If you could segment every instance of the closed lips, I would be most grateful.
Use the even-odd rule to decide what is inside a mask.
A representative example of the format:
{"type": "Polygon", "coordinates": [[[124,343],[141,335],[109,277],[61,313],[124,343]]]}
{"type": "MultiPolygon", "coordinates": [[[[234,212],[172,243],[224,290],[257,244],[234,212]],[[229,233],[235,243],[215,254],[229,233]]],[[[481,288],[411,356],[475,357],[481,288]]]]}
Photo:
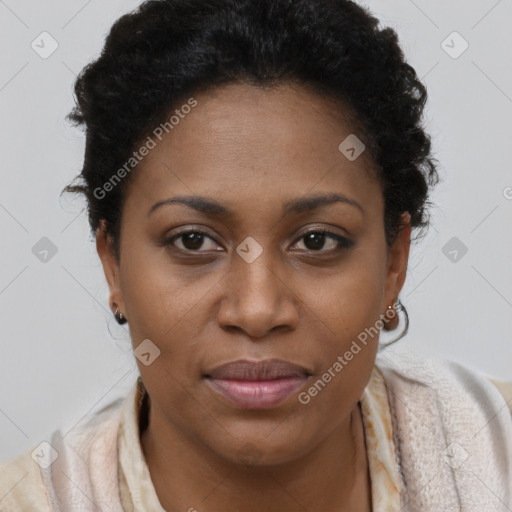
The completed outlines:
{"type": "Polygon", "coordinates": [[[260,361],[238,360],[220,366],[207,373],[204,377],[221,380],[262,381],[297,377],[302,378],[307,377],[312,374],[305,368],[299,365],[280,359],[271,359],[260,361]]]}
{"type": "Polygon", "coordinates": [[[300,389],[311,374],[307,369],[299,365],[280,359],[270,359],[262,361],[237,360],[218,367],[209,372],[205,376],[205,380],[215,392],[224,397],[231,405],[241,409],[269,409],[278,407],[291,399],[292,395],[300,389]]]}

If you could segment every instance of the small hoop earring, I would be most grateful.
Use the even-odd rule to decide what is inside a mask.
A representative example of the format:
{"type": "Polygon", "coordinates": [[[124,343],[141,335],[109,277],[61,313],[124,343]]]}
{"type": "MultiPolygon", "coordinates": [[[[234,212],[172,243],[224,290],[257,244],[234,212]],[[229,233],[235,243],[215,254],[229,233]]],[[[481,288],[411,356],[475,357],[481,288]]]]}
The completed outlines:
{"type": "MultiPolygon", "coordinates": [[[[397,338],[386,343],[379,344],[379,350],[390,346],[398,341],[406,335],[408,331],[409,325],[409,318],[407,310],[398,298],[395,304],[397,313],[397,315],[400,311],[404,311],[405,325],[403,330],[397,338]]],[[[393,306],[388,306],[388,310],[393,308],[393,306]]]]}
{"type": "Polygon", "coordinates": [[[127,320],[119,310],[118,306],[114,302],[114,306],[116,307],[115,313],[114,311],[114,316],[118,324],[122,325],[128,322],[127,321],[127,320]]]}

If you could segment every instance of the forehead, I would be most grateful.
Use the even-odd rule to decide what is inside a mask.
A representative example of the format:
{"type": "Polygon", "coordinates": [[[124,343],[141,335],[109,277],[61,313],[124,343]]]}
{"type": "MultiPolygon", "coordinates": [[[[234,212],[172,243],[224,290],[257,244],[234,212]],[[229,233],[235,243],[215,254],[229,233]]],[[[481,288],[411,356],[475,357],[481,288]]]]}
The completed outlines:
{"type": "MultiPolygon", "coordinates": [[[[195,194],[217,198],[221,202],[234,205],[253,200],[266,207],[278,202],[312,193],[336,192],[351,196],[359,202],[367,202],[380,191],[369,151],[364,151],[356,160],[350,160],[339,149],[340,144],[349,137],[365,138],[350,122],[350,116],[337,108],[334,102],[299,86],[282,85],[274,88],[265,88],[242,84],[232,84],[201,92],[193,96],[196,106],[174,119],[179,121],[159,139],[154,137],[156,145],[138,165],[127,195],[136,197],[138,204],[152,204],[176,193],[195,194]]],[[[381,198],[373,197],[373,202],[378,204],[381,198]]]]}

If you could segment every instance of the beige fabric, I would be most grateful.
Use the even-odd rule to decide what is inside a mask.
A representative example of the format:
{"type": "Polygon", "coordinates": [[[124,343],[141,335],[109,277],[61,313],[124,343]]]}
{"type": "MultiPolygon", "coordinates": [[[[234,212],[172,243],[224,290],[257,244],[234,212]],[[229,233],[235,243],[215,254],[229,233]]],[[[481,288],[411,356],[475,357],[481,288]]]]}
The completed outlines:
{"type": "Polygon", "coordinates": [[[31,453],[35,446],[9,461],[0,466],[0,512],[49,512],[51,511],[41,476],[39,467],[31,457],[31,453]]]}
{"type": "Polygon", "coordinates": [[[503,396],[512,413],[512,383],[507,382],[494,379],[490,378],[489,380],[496,386],[503,396]]]}
{"type": "MultiPolygon", "coordinates": [[[[400,509],[398,505],[401,485],[392,437],[391,416],[384,382],[380,371],[375,367],[370,381],[361,399],[361,404],[370,471],[373,507],[373,512],[392,512],[400,509]]],[[[150,510],[158,512],[163,510],[158,501],[141,448],[139,436],[139,414],[144,392],[142,381],[137,380],[122,405],[122,419],[117,438],[119,451],[118,456],[118,475],[120,487],[120,497],[124,512],[134,512],[150,510]]],[[[34,446],[25,452],[0,466],[0,512],[51,512],[39,467],[31,456],[34,446]]],[[[512,383],[494,382],[504,396],[512,413],[512,403],[508,397],[512,396],[512,383]]]]}
{"type": "Polygon", "coordinates": [[[372,498],[372,512],[397,512],[401,510],[400,494],[403,488],[403,484],[399,474],[393,437],[392,421],[386,388],[383,377],[379,369],[375,366],[369,383],[364,392],[360,401],[362,410],[368,461],[370,473],[372,498]]]}
{"type": "Polygon", "coordinates": [[[378,356],[378,365],[384,377],[389,400],[398,459],[405,490],[402,496],[403,512],[430,512],[449,511],[472,512],[512,510],[512,418],[506,402],[496,387],[484,376],[454,361],[420,357],[409,351],[400,349],[381,352],[378,356]]]}

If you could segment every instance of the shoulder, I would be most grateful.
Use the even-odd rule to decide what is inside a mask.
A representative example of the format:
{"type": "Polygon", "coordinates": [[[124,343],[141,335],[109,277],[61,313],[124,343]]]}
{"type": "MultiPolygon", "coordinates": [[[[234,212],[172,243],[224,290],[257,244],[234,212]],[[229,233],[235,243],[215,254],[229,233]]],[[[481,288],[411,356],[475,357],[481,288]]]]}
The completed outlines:
{"type": "Polygon", "coordinates": [[[496,414],[500,410],[508,408],[512,414],[512,382],[495,379],[476,370],[449,359],[438,359],[424,356],[405,350],[397,350],[388,354],[379,354],[377,364],[385,376],[386,384],[399,393],[404,389],[412,396],[417,393],[418,400],[420,395],[435,397],[435,401],[443,403],[450,403],[458,407],[464,403],[469,406],[471,402],[479,410],[486,410],[490,414],[493,408],[496,414]]]}
{"type": "Polygon", "coordinates": [[[0,464],[0,512],[16,511],[19,512],[31,512],[35,510],[39,512],[49,512],[50,510],[48,499],[38,464],[33,460],[31,455],[35,448],[35,446],[14,458],[4,463],[0,464]]]}
{"type": "MultiPolygon", "coordinates": [[[[101,409],[90,417],[81,425],[77,427],[64,439],[60,430],[54,431],[49,444],[58,455],[51,463],[39,465],[37,461],[38,446],[34,446],[9,461],[0,464],[0,512],[51,512],[50,499],[48,487],[60,496],[59,486],[66,484],[67,480],[54,477],[65,470],[68,477],[71,471],[74,481],[84,478],[90,478],[88,468],[97,467],[98,461],[104,464],[108,457],[116,457],[116,438],[120,416],[125,398],[119,398],[101,409]],[[85,474],[79,471],[85,467],[85,474]]],[[[41,453],[42,460],[48,461],[49,453],[41,453]]]]}
{"type": "MultiPolygon", "coordinates": [[[[433,504],[458,503],[469,503],[476,506],[475,510],[489,510],[490,500],[497,498],[502,505],[510,499],[510,483],[512,476],[512,419],[505,394],[512,391],[512,383],[496,381],[476,370],[453,361],[419,357],[414,354],[404,357],[394,352],[388,352],[389,358],[382,354],[379,360],[386,384],[393,424],[393,433],[400,466],[405,486],[417,500],[418,510],[430,509],[433,504]],[[476,480],[493,482],[492,496],[479,485],[475,486],[476,480]],[[435,485],[424,485],[435,480],[435,485]],[[462,471],[456,470],[464,464],[462,471]]],[[[435,510],[447,509],[434,505],[435,510]]]]}

